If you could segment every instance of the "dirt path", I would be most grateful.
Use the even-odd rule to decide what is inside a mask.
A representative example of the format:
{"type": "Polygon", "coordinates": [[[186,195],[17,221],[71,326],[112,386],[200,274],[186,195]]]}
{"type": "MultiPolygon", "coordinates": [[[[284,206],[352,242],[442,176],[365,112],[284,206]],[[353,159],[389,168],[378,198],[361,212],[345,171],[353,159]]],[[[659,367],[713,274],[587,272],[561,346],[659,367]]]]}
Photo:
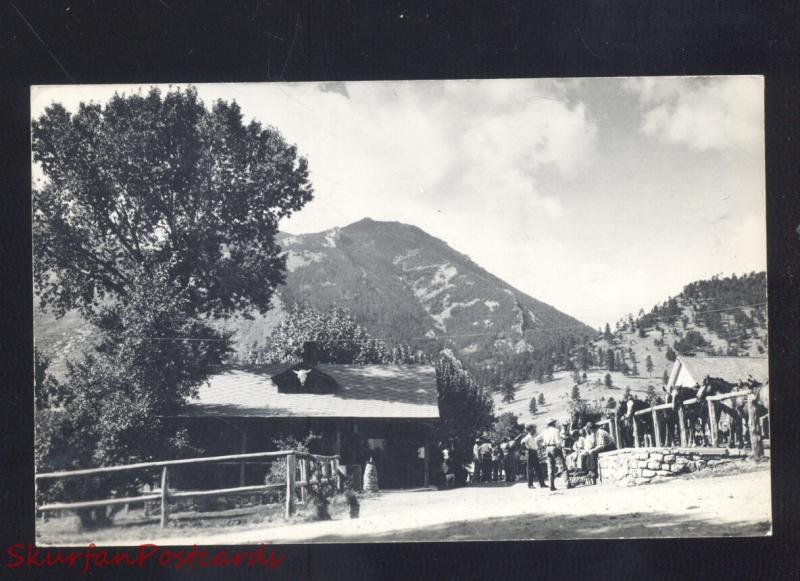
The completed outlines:
{"type": "Polygon", "coordinates": [[[694,479],[681,479],[653,485],[625,488],[598,486],[556,491],[528,489],[524,483],[507,486],[491,485],[444,491],[386,493],[363,501],[359,519],[300,524],[195,537],[148,538],[140,541],[166,545],[201,543],[214,545],[268,543],[436,541],[447,540],[492,540],[716,536],[760,536],[769,534],[771,513],[769,473],[767,466],[754,472],[694,479]]]}

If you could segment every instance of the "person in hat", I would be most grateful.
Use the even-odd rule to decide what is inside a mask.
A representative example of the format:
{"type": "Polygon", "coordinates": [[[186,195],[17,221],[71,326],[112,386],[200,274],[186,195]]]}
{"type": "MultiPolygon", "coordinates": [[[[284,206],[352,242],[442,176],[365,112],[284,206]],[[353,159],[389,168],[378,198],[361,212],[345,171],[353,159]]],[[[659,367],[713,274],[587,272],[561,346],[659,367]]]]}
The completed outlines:
{"type": "Polygon", "coordinates": [[[541,437],[542,442],[545,447],[547,460],[550,490],[555,491],[556,462],[559,458],[562,466],[566,469],[566,462],[564,457],[561,443],[562,441],[561,432],[557,426],[557,420],[553,418],[547,422],[547,427],[541,437]]]}
{"type": "Polygon", "coordinates": [[[541,488],[545,487],[544,479],[539,462],[539,438],[536,437],[536,426],[533,424],[528,424],[526,428],[527,433],[520,441],[521,447],[526,451],[526,470],[527,474],[528,488],[534,488],[533,483],[535,477],[537,479],[541,488]]]}
{"type": "Polygon", "coordinates": [[[595,428],[593,423],[590,421],[583,427],[586,434],[584,441],[584,447],[587,451],[588,469],[591,473],[593,478],[597,479],[597,465],[599,453],[616,449],[616,445],[610,434],[605,430],[601,428],[595,428]]]}

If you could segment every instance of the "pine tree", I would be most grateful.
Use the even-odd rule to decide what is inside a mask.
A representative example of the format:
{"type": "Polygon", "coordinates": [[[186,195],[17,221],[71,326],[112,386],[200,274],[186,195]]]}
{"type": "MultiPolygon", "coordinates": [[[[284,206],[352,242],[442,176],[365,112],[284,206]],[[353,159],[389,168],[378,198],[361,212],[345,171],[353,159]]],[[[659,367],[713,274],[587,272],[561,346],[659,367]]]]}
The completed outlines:
{"type": "Polygon", "coordinates": [[[502,401],[505,403],[512,403],[515,399],[516,388],[512,382],[507,381],[503,384],[502,391],[502,401]]]}
{"type": "Polygon", "coordinates": [[[654,368],[654,365],[652,359],[650,355],[647,355],[646,360],[646,369],[648,373],[648,374],[652,375],[652,372],[654,368]]]}
{"type": "Polygon", "coordinates": [[[667,371],[665,369],[662,376],[662,378],[664,385],[668,384],[669,380],[669,375],[667,371]]]}
{"type": "Polygon", "coordinates": [[[543,393],[540,393],[538,399],[538,403],[540,406],[545,404],[545,398],[543,393]]]}
{"type": "Polygon", "coordinates": [[[535,397],[532,397],[529,404],[529,409],[530,413],[532,416],[536,414],[538,410],[537,407],[537,402],[535,397]]]}
{"type": "Polygon", "coordinates": [[[615,355],[613,350],[609,349],[606,352],[606,364],[608,371],[616,371],[616,360],[615,355]]]}
{"type": "Polygon", "coordinates": [[[579,402],[581,400],[581,396],[579,387],[576,383],[571,390],[570,399],[571,400],[575,402],[579,402]]]}
{"type": "Polygon", "coordinates": [[[611,388],[613,384],[611,374],[607,373],[604,378],[604,383],[607,388],[611,388]]]}
{"type": "Polygon", "coordinates": [[[668,346],[666,352],[666,357],[668,361],[672,362],[676,361],[677,355],[676,357],[676,353],[673,348],[668,346]]]}
{"type": "Polygon", "coordinates": [[[610,327],[609,323],[606,323],[604,332],[604,336],[605,340],[610,342],[612,338],[611,330],[610,327]]]}

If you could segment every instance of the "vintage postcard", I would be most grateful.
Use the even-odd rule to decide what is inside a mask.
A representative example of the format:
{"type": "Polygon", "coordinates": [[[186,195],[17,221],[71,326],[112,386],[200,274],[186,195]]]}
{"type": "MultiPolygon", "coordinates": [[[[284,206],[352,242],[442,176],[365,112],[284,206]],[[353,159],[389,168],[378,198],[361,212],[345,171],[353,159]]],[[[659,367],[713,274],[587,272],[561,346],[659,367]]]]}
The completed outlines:
{"type": "Polygon", "coordinates": [[[40,545],[193,545],[760,536],[771,534],[770,455],[763,78],[755,76],[365,82],[34,86],[31,91],[34,265],[36,529],[40,545]]]}

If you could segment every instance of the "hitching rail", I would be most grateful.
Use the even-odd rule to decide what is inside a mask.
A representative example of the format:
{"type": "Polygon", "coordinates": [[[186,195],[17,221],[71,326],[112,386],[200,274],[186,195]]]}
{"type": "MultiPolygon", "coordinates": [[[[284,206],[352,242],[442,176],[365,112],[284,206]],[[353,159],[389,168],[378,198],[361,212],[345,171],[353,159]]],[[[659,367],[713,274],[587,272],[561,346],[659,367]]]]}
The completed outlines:
{"type": "MultiPolygon", "coordinates": [[[[761,432],[758,428],[755,409],[755,396],[750,391],[742,390],[724,394],[709,396],[703,399],[708,404],[709,416],[709,424],[714,427],[710,431],[711,447],[717,447],[717,404],[722,405],[722,401],[743,397],[747,399],[748,421],[752,450],[755,457],[763,457],[763,442],[761,432]]],[[[651,415],[653,425],[655,444],[661,446],[661,435],[657,412],[673,408],[671,404],[659,404],[633,413],[637,416],[651,415]]],[[[701,403],[696,397],[684,401],[678,409],[680,437],[682,446],[688,446],[689,442],[684,420],[684,407],[701,403]]],[[[639,438],[637,422],[632,422],[634,446],[639,448],[639,438]]],[[[663,441],[666,445],[666,433],[663,441]]],[[[617,438],[616,442],[622,442],[617,438]]]]}

